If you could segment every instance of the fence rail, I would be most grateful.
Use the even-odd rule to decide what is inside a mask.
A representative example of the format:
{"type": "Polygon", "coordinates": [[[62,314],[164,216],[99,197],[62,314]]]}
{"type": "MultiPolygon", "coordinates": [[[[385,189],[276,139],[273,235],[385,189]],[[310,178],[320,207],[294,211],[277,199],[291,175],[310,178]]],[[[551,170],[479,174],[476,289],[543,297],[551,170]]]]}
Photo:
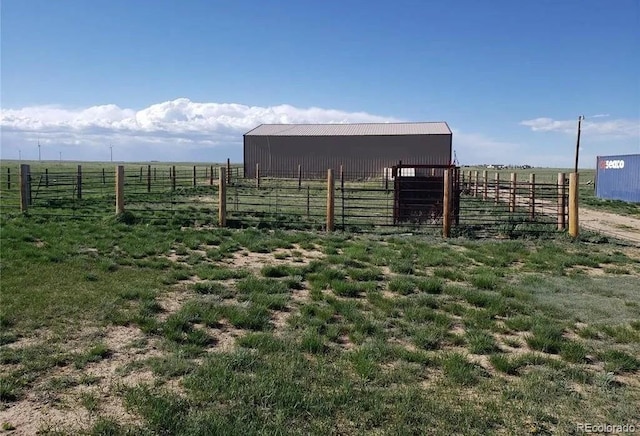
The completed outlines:
{"type": "Polygon", "coordinates": [[[98,169],[85,170],[80,166],[74,171],[31,171],[29,165],[22,165],[20,172],[7,168],[6,182],[2,187],[2,210],[20,210],[34,215],[65,216],[97,216],[126,211],[141,220],[176,220],[185,224],[206,224],[363,231],[379,228],[409,228],[442,231],[445,236],[459,234],[521,236],[566,230],[569,221],[569,187],[567,177],[560,173],[556,182],[537,182],[534,174],[519,177],[514,173],[506,178],[498,173],[479,171],[465,173],[454,167],[440,167],[407,176],[400,171],[384,175],[358,174],[351,173],[347,180],[344,170],[302,175],[302,170],[282,178],[275,174],[265,177],[257,166],[254,178],[245,178],[241,167],[198,165],[188,168],[184,167],[151,165],[118,167],[122,175],[117,178],[117,171],[98,169]]]}

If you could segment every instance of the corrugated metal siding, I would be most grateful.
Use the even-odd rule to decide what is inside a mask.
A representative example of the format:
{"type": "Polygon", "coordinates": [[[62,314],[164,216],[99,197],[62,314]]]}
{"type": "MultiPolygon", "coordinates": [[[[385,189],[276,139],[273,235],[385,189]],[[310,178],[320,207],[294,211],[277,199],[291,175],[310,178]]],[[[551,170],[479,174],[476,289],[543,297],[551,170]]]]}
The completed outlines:
{"type": "Polygon", "coordinates": [[[249,132],[244,136],[374,136],[397,135],[417,135],[450,134],[452,133],[446,122],[423,122],[419,123],[371,123],[349,124],[262,124],[249,132]]]}
{"type": "Polygon", "coordinates": [[[596,193],[597,198],[623,200],[623,201],[640,203],[640,154],[629,155],[601,156],[597,157],[596,193]]]}
{"type": "Polygon", "coordinates": [[[244,141],[245,177],[254,178],[256,163],[260,164],[260,175],[267,177],[297,177],[298,165],[302,165],[303,177],[308,178],[326,177],[326,169],[331,168],[337,173],[342,165],[346,178],[351,179],[366,177],[383,177],[383,168],[395,166],[400,160],[404,164],[448,165],[451,161],[452,135],[443,135],[362,136],[311,136],[301,137],[279,136],[245,136],[244,141]]]}

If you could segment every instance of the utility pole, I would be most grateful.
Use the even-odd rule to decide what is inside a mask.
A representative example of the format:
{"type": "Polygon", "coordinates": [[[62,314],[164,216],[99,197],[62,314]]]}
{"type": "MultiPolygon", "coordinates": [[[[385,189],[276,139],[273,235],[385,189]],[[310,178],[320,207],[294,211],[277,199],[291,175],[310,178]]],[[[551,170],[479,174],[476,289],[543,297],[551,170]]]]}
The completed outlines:
{"type": "Polygon", "coordinates": [[[61,152],[59,152],[59,157],[60,163],[62,161],[61,152]]]}
{"type": "Polygon", "coordinates": [[[41,145],[39,141],[39,136],[38,138],[38,160],[41,161],[41,145]]]}
{"type": "Polygon", "coordinates": [[[21,150],[17,150],[19,151],[19,161],[21,161],[21,150]]]}
{"type": "Polygon", "coordinates": [[[110,147],[110,161],[113,162],[113,146],[110,142],[109,149],[110,147]]]}
{"type": "Polygon", "coordinates": [[[575,156],[575,160],[574,173],[578,173],[579,150],[580,145],[581,125],[581,121],[585,118],[582,115],[578,117],[578,126],[577,139],[575,156]]]}

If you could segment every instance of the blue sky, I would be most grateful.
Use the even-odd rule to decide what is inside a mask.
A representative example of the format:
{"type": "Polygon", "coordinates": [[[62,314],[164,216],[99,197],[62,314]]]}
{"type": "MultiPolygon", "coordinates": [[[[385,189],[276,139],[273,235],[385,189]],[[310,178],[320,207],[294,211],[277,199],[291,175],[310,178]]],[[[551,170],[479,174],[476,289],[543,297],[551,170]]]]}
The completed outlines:
{"type": "Polygon", "coordinates": [[[46,159],[108,160],[111,142],[116,160],[239,161],[242,155],[242,134],[263,122],[338,122],[447,121],[454,132],[454,146],[461,164],[500,162],[544,166],[572,166],[578,115],[585,115],[580,166],[594,167],[596,155],[640,153],[640,0],[435,1],[329,1],[64,0],[3,0],[1,4],[1,50],[2,159],[37,159],[37,141],[46,159]]]}

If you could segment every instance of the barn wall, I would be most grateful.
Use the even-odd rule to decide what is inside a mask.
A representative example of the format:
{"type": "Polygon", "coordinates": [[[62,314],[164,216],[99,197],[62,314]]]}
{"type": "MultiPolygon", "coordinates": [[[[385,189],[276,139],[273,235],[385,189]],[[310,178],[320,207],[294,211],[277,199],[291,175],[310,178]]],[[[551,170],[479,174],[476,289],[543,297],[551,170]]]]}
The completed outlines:
{"type": "Polygon", "coordinates": [[[446,165],[451,162],[452,135],[419,135],[373,136],[258,136],[244,135],[244,155],[245,177],[255,178],[255,166],[259,162],[261,176],[270,177],[296,177],[298,165],[302,165],[303,177],[325,177],[328,167],[337,172],[342,164],[346,178],[351,179],[367,176],[382,177],[384,168],[396,165],[401,160],[403,164],[423,164],[446,165]]]}

